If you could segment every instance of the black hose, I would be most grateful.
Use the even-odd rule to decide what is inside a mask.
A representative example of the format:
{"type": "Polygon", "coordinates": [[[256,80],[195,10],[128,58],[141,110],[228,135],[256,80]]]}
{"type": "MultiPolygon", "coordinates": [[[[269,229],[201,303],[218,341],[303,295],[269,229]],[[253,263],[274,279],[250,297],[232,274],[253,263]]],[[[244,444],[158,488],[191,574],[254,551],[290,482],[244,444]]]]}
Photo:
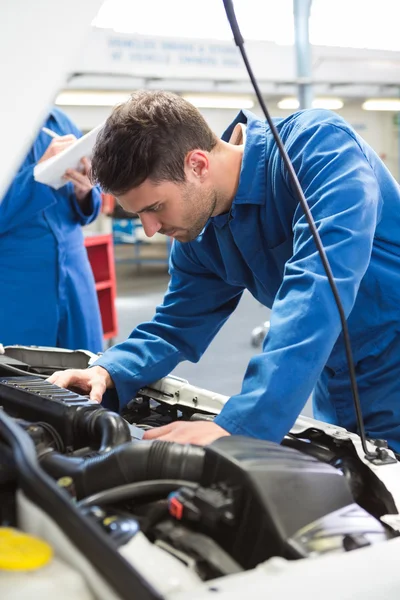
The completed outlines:
{"type": "Polygon", "coordinates": [[[185,445],[157,440],[142,440],[121,445],[104,454],[88,458],[72,458],[53,452],[46,453],[40,459],[41,465],[48,474],[57,479],[64,476],[69,476],[73,478],[77,496],[80,499],[105,489],[140,481],[164,479],[179,479],[198,482],[202,475],[205,451],[202,447],[191,445],[185,445]]]}
{"type": "Polygon", "coordinates": [[[175,479],[161,479],[156,480],[137,482],[117,487],[97,493],[86,498],[78,503],[79,507],[84,508],[95,505],[113,504],[118,502],[136,499],[146,496],[163,495],[167,494],[181,487],[188,487],[195,490],[199,484],[190,481],[175,479]]]}
{"type": "Polygon", "coordinates": [[[104,410],[104,412],[98,413],[94,413],[92,417],[93,427],[93,432],[97,431],[101,437],[99,452],[107,452],[116,446],[131,441],[131,436],[129,426],[127,422],[118,414],[104,410]]]}
{"type": "Polygon", "coordinates": [[[104,453],[109,451],[115,447],[131,440],[130,430],[127,421],[117,414],[100,407],[94,409],[85,407],[77,410],[73,423],[74,433],[74,439],[87,439],[90,445],[94,444],[99,445],[99,452],[104,453]]]}

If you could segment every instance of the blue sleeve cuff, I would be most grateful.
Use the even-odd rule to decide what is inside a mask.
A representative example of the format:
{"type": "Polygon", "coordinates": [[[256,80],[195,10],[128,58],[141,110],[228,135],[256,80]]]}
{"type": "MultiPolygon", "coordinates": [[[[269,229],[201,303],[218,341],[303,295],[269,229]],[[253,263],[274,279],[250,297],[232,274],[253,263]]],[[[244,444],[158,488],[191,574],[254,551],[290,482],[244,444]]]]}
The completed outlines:
{"type": "MultiPolygon", "coordinates": [[[[122,408],[120,404],[118,393],[116,387],[107,389],[103,396],[101,403],[103,407],[112,411],[119,413],[122,408]]],[[[99,366],[106,370],[109,374],[113,381],[115,386],[113,375],[113,371],[108,364],[107,366],[101,364],[101,357],[92,364],[87,368],[91,368],[95,366],[99,366]]]]}
{"type": "Polygon", "coordinates": [[[221,413],[214,419],[214,422],[225,430],[232,435],[242,435],[250,437],[256,437],[253,432],[250,431],[245,428],[244,427],[225,417],[223,413],[224,408],[221,413]]]}
{"type": "Polygon", "coordinates": [[[79,223],[82,225],[86,225],[90,223],[96,219],[100,211],[101,205],[101,197],[100,192],[98,188],[94,187],[89,193],[85,199],[83,203],[85,205],[86,211],[82,210],[82,205],[77,199],[73,192],[71,200],[78,218],[79,223]]]}

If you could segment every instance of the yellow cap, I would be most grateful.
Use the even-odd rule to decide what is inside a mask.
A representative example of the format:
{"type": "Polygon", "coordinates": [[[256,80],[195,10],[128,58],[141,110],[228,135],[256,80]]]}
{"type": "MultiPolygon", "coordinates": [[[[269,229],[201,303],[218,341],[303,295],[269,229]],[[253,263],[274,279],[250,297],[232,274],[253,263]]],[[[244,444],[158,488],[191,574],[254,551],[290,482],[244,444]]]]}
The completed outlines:
{"type": "Polygon", "coordinates": [[[107,526],[119,519],[118,518],[116,515],[114,515],[112,516],[107,517],[103,520],[103,524],[106,526],[107,526]]]}
{"type": "Polygon", "coordinates": [[[50,545],[39,539],[11,528],[4,528],[0,527],[0,570],[10,570],[14,571],[35,570],[41,568],[48,564],[53,555],[53,551],[50,545]]]}

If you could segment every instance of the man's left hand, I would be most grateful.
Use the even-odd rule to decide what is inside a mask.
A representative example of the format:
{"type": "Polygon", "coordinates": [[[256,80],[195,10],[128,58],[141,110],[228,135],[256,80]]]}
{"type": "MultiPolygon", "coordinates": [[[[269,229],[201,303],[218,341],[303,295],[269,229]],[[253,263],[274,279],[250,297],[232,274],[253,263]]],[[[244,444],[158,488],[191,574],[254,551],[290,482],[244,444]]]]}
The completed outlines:
{"type": "Polygon", "coordinates": [[[151,440],[156,439],[180,443],[189,443],[199,445],[206,445],[211,443],[221,437],[230,435],[227,431],[215,423],[204,421],[195,422],[179,421],[168,425],[152,429],[145,432],[143,439],[151,440]]]}
{"type": "Polygon", "coordinates": [[[74,186],[75,195],[80,202],[84,200],[90,192],[92,190],[93,186],[88,176],[90,169],[91,165],[89,160],[85,157],[81,159],[82,169],[81,171],[74,169],[68,169],[64,175],[64,179],[72,182],[74,186]]]}

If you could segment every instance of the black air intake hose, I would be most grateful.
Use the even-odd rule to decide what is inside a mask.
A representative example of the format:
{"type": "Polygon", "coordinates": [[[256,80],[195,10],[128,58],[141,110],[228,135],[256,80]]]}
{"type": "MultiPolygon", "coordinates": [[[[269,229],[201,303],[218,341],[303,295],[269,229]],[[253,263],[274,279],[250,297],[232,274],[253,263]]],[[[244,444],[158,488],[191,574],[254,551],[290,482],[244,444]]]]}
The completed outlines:
{"type": "Polygon", "coordinates": [[[108,453],[88,458],[81,458],[69,457],[53,452],[46,453],[40,459],[40,464],[45,471],[56,479],[66,476],[73,477],[77,498],[80,499],[103,490],[133,482],[160,479],[179,479],[199,482],[203,471],[204,449],[198,446],[166,442],[160,440],[150,441],[144,440],[124,444],[113,449],[108,453]]]}
{"type": "Polygon", "coordinates": [[[98,409],[86,408],[79,409],[74,417],[73,428],[74,426],[74,439],[81,440],[87,440],[91,445],[95,444],[99,446],[99,452],[103,453],[109,451],[115,447],[131,440],[131,437],[128,423],[119,415],[100,407],[98,409]]]}

